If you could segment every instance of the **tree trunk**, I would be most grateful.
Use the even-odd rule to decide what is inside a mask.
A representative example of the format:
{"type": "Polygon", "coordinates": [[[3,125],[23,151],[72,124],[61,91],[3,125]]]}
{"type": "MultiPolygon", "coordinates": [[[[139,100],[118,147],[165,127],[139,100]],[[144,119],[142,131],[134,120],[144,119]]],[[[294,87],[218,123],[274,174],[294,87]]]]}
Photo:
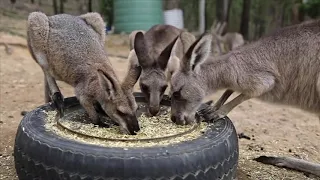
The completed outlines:
{"type": "Polygon", "coordinates": [[[230,13],[229,14],[232,2],[232,0],[229,0],[228,3],[227,5],[226,3],[227,8],[225,12],[225,17],[226,17],[225,21],[228,22],[229,21],[229,17],[230,13]]]}
{"type": "Polygon", "coordinates": [[[62,13],[64,13],[64,0],[60,0],[60,13],[59,11],[60,15],[62,13]]]}
{"type": "Polygon", "coordinates": [[[216,16],[218,21],[222,23],[225,22],[226,22],[226,25],[223,31],[222,30],[222,34],[225,34],[228,28],[227,29],[228,25],[229,13],[231,6],[232,0],[217,0],[216,3],[216,16]]]}
{"type": "Polygon", "coordinates": [[[54,14],[58,14],[58,7],[57,0],[53,0],[53,6],[54,14]]]}
{"type": "Polygon", "coordinates": [[[92,12],[92,0],[88,0],[88,12],[92,12]]]}
{"type": "Polygon", "coordinates": [[[179,9],[180,7],[180,0],[165,0],[163,1],[164,5],[164,10],[179,9]]]}
{"type": "Polygon", "coordinates": [[[244,0],[243,4],[243,8],[241,21],[240,28],[240,32],[247,41],[249,38],[249,28],[250,14],[250,10],[251,0],[244,0]]]}
{"type": "Polygon", "coordinates": [[[205,0],[199,0],[199,33],[201,34],[205,32],[205,0]]]}
{"type": "Polygon", "coordinates": [[[283,5],[281,10],[281,14],[280,25],[279,23],[280,27],[281,27],[285,26],[286,16],[286,11],[287,3],[283,3],[283,5]]]}
{"type": "Polygon", "coordinates": [[[297,24],[304,20],[304,13],[300,11],[300,6],[304,3],[302,2],[304,1],[300,0],[298,1],[293,5],[292,10],[292,22],[290,23],[294,24],[297,24]]]}

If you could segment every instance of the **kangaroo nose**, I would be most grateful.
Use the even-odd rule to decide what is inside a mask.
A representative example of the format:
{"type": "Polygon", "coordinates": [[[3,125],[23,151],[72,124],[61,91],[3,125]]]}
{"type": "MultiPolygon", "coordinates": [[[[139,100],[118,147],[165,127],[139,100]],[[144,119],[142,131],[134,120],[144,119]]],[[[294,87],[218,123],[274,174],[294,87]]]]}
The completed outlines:
{"type": "Polygon", "coordinates": [[[140,131],[140,129],[138,121],[136,116],[131,116],[129,120],[128,119],[128,123],[127,126],[129,131],[131,135],[136,135],[136,132],[140,131]]]}
{"type": "Polygon", "coordinates": [[[152,116],[156,116],[159,112],[160,108],[157,106],[150,106],[149,109],[149,111],[152,116]]]}
{"type": "Polygon", "coordinates": [[[182,116],[171,115],[171,120],[175,123],[179,125],[185,125],[185,118],[182,116]]]}
{"type": "Polygon", "coordinates": [[[171,116],[171,121],[175,123],[176,123],[176,116],[172,115],[171,116]]]}

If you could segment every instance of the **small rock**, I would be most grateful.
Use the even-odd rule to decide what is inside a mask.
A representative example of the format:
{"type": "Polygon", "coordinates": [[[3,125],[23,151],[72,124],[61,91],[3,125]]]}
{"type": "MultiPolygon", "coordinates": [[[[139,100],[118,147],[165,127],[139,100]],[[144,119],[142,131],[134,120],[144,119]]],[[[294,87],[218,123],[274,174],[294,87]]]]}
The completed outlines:
{"type": "Polygon", "coordinates": [[[29,112],[25,111],[21,111],[20,115],[21,114],[23,116],[24,116],[29,112]]]}
{"type": "Polygon", "coordinates": [[[0,124],[2,124],[4,122],[0,120],[0,124]]]}
{"type": "Polygon", "coordinates": [[[288,150],[291,154],[292,150],[291,149],[288,150]]]}
{"type": "Polygon", "coordinates": [[[241,133],[238,135],[239,139],[240,139],[244,138],[250,140],[251,138],[243,133],[241,133]]]}
{"type": "Polygon", "coordinates": [[[259,149],[263,151],[265,149],[262,147],[259,149]]]}
{"type": "Polygon", "coordinates": [[[8,118],[13,118],[13,116],[11,115],[9,115],[8,118]]]}
{"type": "Polygon", "coordinates": [[[294,153],[294,156],[301,159],[301,156],[298,154],[294,153]]]}

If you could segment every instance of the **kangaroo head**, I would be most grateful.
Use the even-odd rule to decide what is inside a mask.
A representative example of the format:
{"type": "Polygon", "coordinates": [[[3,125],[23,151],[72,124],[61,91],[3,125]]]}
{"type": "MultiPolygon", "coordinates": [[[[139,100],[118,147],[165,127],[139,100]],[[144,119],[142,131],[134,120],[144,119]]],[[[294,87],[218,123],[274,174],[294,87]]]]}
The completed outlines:
{"type": "Polygon", "coordinates": [[[211,48],[212,35],[208,34],[203,34],[200,38],[195,41],[187,50],[183,57],[180,61],[180,68],[173,73],[171,80],[171,120],[176,123],[181,125],[195,123],[195,113],[202,101],[206,94],[203,84],[203,81],[199,75],[200,65],[207,59],[210,54],[211,48]]]}
{"type": "Polygon", "coordinates": [[[147,42],[142,32],[137,32],[134,39],[134,50],[138,59],[138,61],[142,69],[142,70],[139,82],[140,88],[142,92],[145,96],[147,100],[148,104],[148,110],[151,115],[157,115],[160,109],[160,102],[167,87],[167,81],[165,71],[170,57],[171,51],[175,42],[177,38],[176,38],[162,51],[158,57],[154,56],[152,50],[148,46],[147,42]]]}
{"type": "Polygon", "coordinates": [[[103,71],[98,70],[98,74],[100,86],[103,88],[101,97],[99,98],[99,102],[102,108],[106,113],[110,117],[119,124],[122,132],[128,134],[136,134],[140,129],[136,115],[137,105],[135,99],[133,95],[133,88],[139,77],[141,72],[141,68],[138,64],[133,62],[134,61],[129,61],[129,69],[126,76],[120,85],[115,77],[108,74],[103,71]]]}

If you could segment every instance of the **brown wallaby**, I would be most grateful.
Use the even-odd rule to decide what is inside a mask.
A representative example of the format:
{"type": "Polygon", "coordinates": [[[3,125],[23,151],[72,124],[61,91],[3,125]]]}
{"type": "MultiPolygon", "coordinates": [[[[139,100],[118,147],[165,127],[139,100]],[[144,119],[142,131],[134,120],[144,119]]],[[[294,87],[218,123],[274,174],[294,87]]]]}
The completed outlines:
{"type": "MultiPolygon", "coordinates": [[[[180,68],[172,74],[171,83],[172,91],[171,120],[179,124],[188,124],[194,122],[195,111],[196,111],[204,97],[211,94],[220,89],[230,89],[231,92],[223,95],[222,100],[213,109],[219,109],[213,114],[213,119],[221,118],[225,116],[234,108],[241,103],[252,98],[258,98],[265,101],[292,106],[320,115],[320,19],[282,28],[269,35],[262,37],[259,41],[251,43],[235,49],[226,54],[215,57],[210,55],[212,35],[207,33],[204,34],[193,43],[187,51],[181,61],[180,68]],[[224,104],[233,91],[242,93],[229,102],[224,104]]],[[[312,168],[306,163],[302,164],[299,160],[288,163],[294,166],[296,169],[305,170],[299,166],[307,166],[310,173],[317,175],[320,173],[320,164],[312,168]]]]}
{"type": "Polygon", "coordinates": [[[185,38],[181,42],[180,44],[174,44],[180,33],[184,31],[182,30],[170,25],[155,25],[145,32],[140,30],[133,31],[130,35],[130,49],[137,57],[142,70],[140,78],[139,83],[141,90],[144,94],[148,102],[148,107],[149,115],[155,116],[159,113],[160,107],[160,102],[166,89],[168,85],[168,79],[170,79],[170,73],[172,73],[177,65],[176,59],[178,59],[174,57],[182,58],[180,57],[185,53],[180,51],[182,45],[188,46],[189,41],[189,47],[195,38],[191,33],[185,32],[186,34],[185,38]],[[174,45],[175,53],[171,54],[174,45]]]}
{"type": "Polygon", "coordinates": [[[49,102],[51,97],[61,116],[63,116],[64,110],[64,104],[63,97],[56,83],[56,80],[64,81],[75,88],[75,94],[79,100],[80,104],[84,107],[93,123],[96,124],[101,124],[100,118],[95,109],[94,105],[98,103],[107,115],[119,125],[123,133],[134,134],[139,130],[139,125],[135,114],[137,107],[132,91],[133,87],[140,76],[141,68],[133,64],[129,64],[129,72],[121,85],[112,67],[104,48],[105,40],[105,25],[101,16],[97,13],[89,13],[78,16],[74,16],[66,14],[60,14],[52,16],[47,16],[40,12],[34,12],[29,14],[27,25],[28,33],[28,38],[27,40],[29,49],[32,56],[42,69],[45,77],[45,101],[49,102]]]}

